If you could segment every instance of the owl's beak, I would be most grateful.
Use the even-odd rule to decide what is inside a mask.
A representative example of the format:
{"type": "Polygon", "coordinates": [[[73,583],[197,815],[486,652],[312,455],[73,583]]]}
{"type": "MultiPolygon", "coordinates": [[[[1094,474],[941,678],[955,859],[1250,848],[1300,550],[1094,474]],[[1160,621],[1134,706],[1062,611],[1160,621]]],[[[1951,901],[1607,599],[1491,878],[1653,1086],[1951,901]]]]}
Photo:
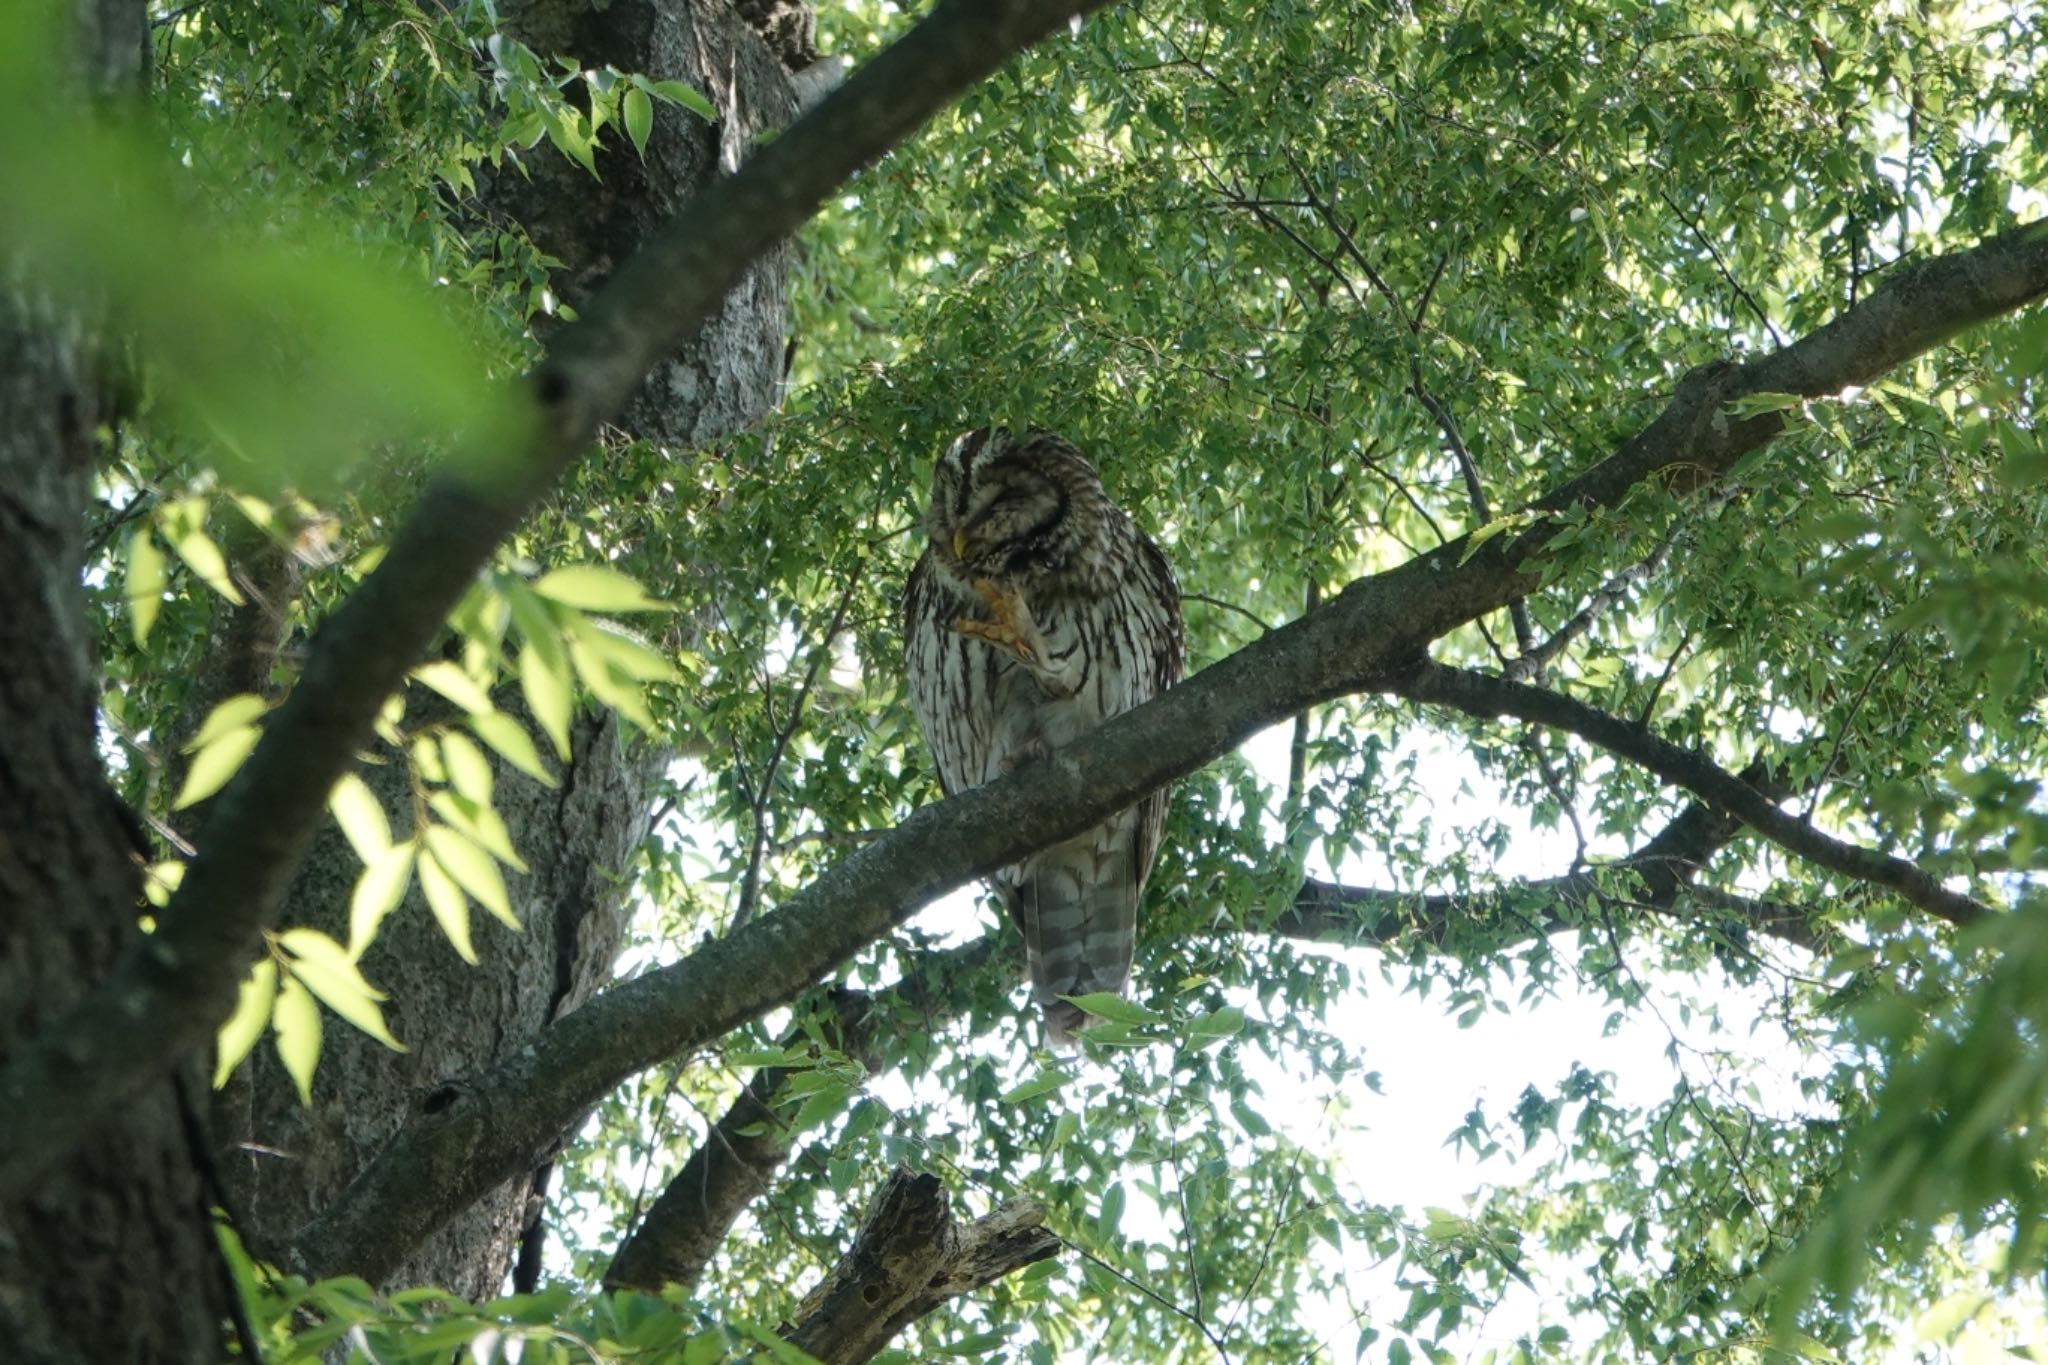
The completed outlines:
{"type": "Polygon", "coordinates": [[[965,530],[956,528],[952,537],[952,549],[956,559],[965,560],[970,543],[965,530]]]}

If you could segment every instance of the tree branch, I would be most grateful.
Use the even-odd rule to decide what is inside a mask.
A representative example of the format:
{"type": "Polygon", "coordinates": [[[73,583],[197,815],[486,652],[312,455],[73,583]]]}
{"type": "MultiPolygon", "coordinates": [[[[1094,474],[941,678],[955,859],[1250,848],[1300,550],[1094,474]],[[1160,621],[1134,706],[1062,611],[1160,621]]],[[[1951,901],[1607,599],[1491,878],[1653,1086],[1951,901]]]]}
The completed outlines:
{"type": "MultiPolygon", "coordinates": [[[[775,1111],[792,1079],[810,1067],[765,1067],[758,1069],[636,1228],[623,1242],[603,1277],[607,1288],[631,1287],[657,1293],[670,1284],[689,1292],[744,1209],[767,1190],[791,1153],[783,1118],[775,1111]]],[[[826,1037],[836,1049],[874,1069],[875,1059],[868,1055],[873,1032],[871,998],[862,992],[834,989],[823,1004],[830,1014],[822,1020],[826,1037]]],[[[802,1042],[808,1032],[800,1025],[783,1038],[785,1048],[802,1042]]]]}
{"type": "MultiPolygon", "coordinates": [[[[1381,946],[1415,936],[1435,949],[1455,950],[1459,930],[1480,930],[1517,906],[1543,907],[1540,917],[1522,919],[1517,940],[1579,927],[1566,911],[1627,891],[1631,903],[1667,913],[1685,896],[1741,920],[1743,928],[1821,952],[1828,944],[1801,907],[1754,901],[1694,885],[1695,876],[1743,829],[1742,822],[1708,805],[1694,802],[1636,851],[1608,865],[1468,895],[1421,895],[1306,879],[1289,909],[1271,923],[1245,925],[1243,932],[1354,946],[1381,946]]],[[[767,1192],[792,1150],[774,1125],[785,1087],[801,1068],[764,1068],[757,1071],[614,1257],[605,1283],[657,1292],[672,1284],[689,1291],[745,1208],[767,1192]]],[[[914,1034],[885,1022],[920,1017],[930,1026],[955,1017],[971,1005],[975,978],[997,960],[1008,936],[999,931],[957,948],[922,956],[915,973],[872,996],[836,990],[829,997],[843,1051],[858,1055],[871,1072],[897,1065],[914,1034]]],[[[1791,794],[1759,761],[1743,771],[1739,779],[1775,800],[1791,794]]]]}
{"type": "Polygon", "coordinates": [[[976,1291],[1025,1266],[1058,1254],[1062,1240],[1044,1225],[1045,1211],[1034,1199],[1011,1200],[965,1226],[953,1220],[944,1186],[935,1175],[898,1168],[883,1182],[852,1246],[798,1307],[793,1325],[783,1328],[783,1338],[828,1365],[856,1365],[873,1357],[908,1325],[956,1297],[976,1291]]]}
{"type": "Polygon", "coordinates": [[[241,978],[323,816],[327,794],[369,732],[378,710],[422,654],[491,552],[624,404],[656,361],[699,328],[753,261],[808,220],[828,194],[1021,49],[1105,0],[948,0],[804,117],[699,196],[608,283],[521,389],[508,397],[506,425],[479,440],[515,440],[514,451],[472,447],[431,484],[378,567],[320,629],[300,681],[268,722],[259,746],[218,799],[183,882],[152,934],[123,957],[107,980],[0,1070],[0,1111],[11,1115],[0,1145],[0,1197],[17,1193],[115,1105],[204,1041],[233,1008],[241,978]]]}
{"type": "MultiPolygon", "coordinates": [[[[1652,474],[1706,483],[1784,429],[1782,412],[1739,421],[1722,411],[1728,400],[1761,390],[1821,395],[1866,382],[1960,330],[2048,295],[2048,233],[2034,225],[1896,274],[1861,304],[1787,350],[1745,366],[1713,367],[1687,375],[1667,409],[1617,452],[1539,501],[1528,528],[1471,545],[1465,537],[1364,580],[1043,761],[915,812],[894,830],[846,858],[769,914],[665,968],[619,984],[553,1025],[454,1102],[414,1116],[359,1180],[298,1239],[303,1266],[321,1274],[345,1270],[379,1280],[405,1248],[497,1182],[527,1168],[573,1117],[628,1075],[703,1044],[789,1000],[936,897],[1085,829],[1305,707],[1395,681],[1434,639],[1532,589],[1553,526],[1544,515],[1575,506],[1613,504],[1652,474]]],[[[33,1146],[11,1129],[0,1136],[9,1169],[33,1146]]]]}
{"type": "MultiPolygon", "coordinates": [[[[1462,930],[1475,938],[1506,915],[1519,915],[1517,941],[1580,927],[1569,913],[1629,889],[1631,903],[1669,912],[1682,897],[1695,899],[1743,919],[1746,927],[1819,952],[1826,947],[1825,937],[1797,907],[1745,900],[1696,886],[1695,877],[1744,827],[1742,821],[1708,804],[1697,802],[1686,807],[1642,847],[1613,862],[1557,876],[1520,882],[1481,892],[1428,895],[1343,885],[1312,878],[1305,881],[1294,902],[1269,926],[1271,932],[1300,940],[1383,945],[1410,936],[1436,948],[1454,952],[1462,930]],[[1525,906],[1539,910],[1534,917],[1520,912],[1525,906]]],[[[1791,792],[1758,762],[1732,778],[1766,800],[1781,800],[1791,792]]]]}
{"type": "MultiPolygon", "coordinates": [[[[769,1190],[775,1173],[792,1155],[775,1113],[790,1083],[803,1069],[774,1067],[759,1069],[654,1205],[644,1222],[622,1244],[604,1277],[607,1286],[632,1286],[656,1293],[671,1284],[691,1289],[745,1207],[769,1190]],[[764,1124],[765,1131],[747,1136],[742,1130],[764,1124]]],[[[930,1035],[887,1027],[895,1021],[920,1017],[928,1024],[951,1018],[969,1007],[973,979],[995,959],[1006,935],[999,931],[957,948],[922,955],[915,972],[874,995],[835,989],[826,998],[833,1015],[828,1025],[841,1051],[857,1056],[870,1073],[901,1062],[909,1042],[930,1035]]],[[[805,1035],[794,1029],[784,1045],[805,1035]]]]}
{"type": "Polygon", "coordinates": [[[1425,662],[1389,690],[1414,700],[1442,704],[1485,719],[1505,715],[1572,733],[1609,752],[1628,759],[1729,813],[1788,851],[1845,876],[1891,888],[1916,907],[1954,924],[1966,925],[1995,912],[1975,899],[1950,891],[1916,864],[1839,840],[1779,808],[1769,798],[1702,755],[1666,741],[1634,723],[1550,691],[1474,672],[1425,662]]]}

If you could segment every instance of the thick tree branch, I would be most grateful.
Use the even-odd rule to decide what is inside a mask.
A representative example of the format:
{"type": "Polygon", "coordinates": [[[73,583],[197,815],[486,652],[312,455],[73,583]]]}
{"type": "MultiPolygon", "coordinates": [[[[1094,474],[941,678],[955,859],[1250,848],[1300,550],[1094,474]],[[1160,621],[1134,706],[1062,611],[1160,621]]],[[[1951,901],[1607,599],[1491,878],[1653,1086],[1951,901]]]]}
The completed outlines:
{"type": "Polygon", "coordinates": [[[1913,863],[1838,840],[1779,808],[1768,797],[1700,754],[1670,743],[1631,721],[1598,710],[1558,693],[1479,673],[1425,662],[1389,689],[1414,700],[1438,703],[1484,718],[1505,715],[1568,732],[1643,767],[1737,817],[1760,834],[1793,853],[1830,870],[1894,890],[1913,905],[1951,923],[1964,926],[1994,912],[1978,901],[1950,890],[1913,863]]]}
{"type": "Polygon", "coordinates": [[[783,1337],[827,1365],[856,1365],[873,1357],[907,1326],[955,1297],[974,1292],[1025,1266],[1056,1255],[1063,1242],[1044,1225],[1045,1210],[1030,1198],[1007,1201],[979,1220],[963,1225],[954,1221],[943,1184],[934,1175],[898,1168],[883,1182],[852,1246],[799,1306],[783,1337]]]}
{"type": "MultiPolygon", "coordinates": [[[[465,1099],[416,1116],[346,1194],[298,1242],[303,1266],[320,1274],[346,1270],[377,1280],[407,1245],[497,1182],[527,1168],[570,1120],[622,1079],[660,1060],[695,1048],[787,1001],[936,897],[1092,825],[1304,707],[1396,681],[1432,640],[1537,586],[1535,564],[1552,531],[1544,513],[1620,501],[1636,483],[1663,472],[1706,483],[1784,429],[1782,412],[1739,421],[1722,410],[1729,399],[1764,390],[1820,395],[1868,381],[1960,330],[2048,295],[2048,234],[2036,225],[1894,274],[1884,288],[1795,346],[1747,366],[1714,367],[1688,375],[1667,409],[1616,453],[1539,501],[1530,527],[1473,546],[1462,538],[1387,572],[1357,581],[1312,613],[1281,627],[1046,760],[921,810],[814,881],[773,913],[663,969],[620,984],[556,1023],[505,1066],[475,1080],[465,1099]]],[[[25,1149],[10,1133],[0,1151],[25,1149]]]]}
{"type": "MultiPolygon", "coordinates": [[[[1709,804],[1693,803],[1636,851],[1601,868],[1503,886],[1479,895],[1420,895],[1306,879],[1289,909],[1273,922],[1243,926],[1244,933],[1354,946],[1378,946],[1413,936],[1440,950],[1481,935],[1497,945],[1504,935],[1489,928],[1527,906],[1514,928],[1515,941],[1578,927],[1569,911],[1620,895],[1631,905],[1669,912],[1682,897],[1705,903],[1737,921],[1741,931],[1763,933],[1819,952],[1827,945],[1806,910],[1756,901],[1694,886],[1694,878],[1745,826],[1709,804]]],[[[689,1292],[746,1207],[765,1194],[792,1153],[776,1118],[789,1083],[803,1068],[769,1067],[757,1071],[616,1254],[604,1277],[607,1285],[659,1292],[672,1284],[689,1292]]],[[[827,999],[841,1050],[858,1055],[871,1072],[897,1065],[909,1043],[968,1009],[979,978],[1013,939],[999,930],[958,948],[921,956],[914,974],[875,994],[833,990],[827,999]],[[917,1032],[887,1026],[886,1022],[921,1018],[927,1027],[917,1032]]],[[[1791,794],[1759,761],[1740,774],[1740,779],[1774,800],[1791,794]]],[[[785,1038],[785,1046],[805,1036],[800,1028],[785,1038]]]]}
{"type": "Polygon", "coordinates": [[[751,263],[806,221],[829,193],[1023,48],[1104,0],[948,0],[807,115],[704,193],[611,280],[509,405],[523,434],[515,451],[471,449],[429,487],[380,565],[321,628],[298,686],[269,720],[260,744],[219,799],[182,884],[151,937],[123,959],[105,983],[0,1070],[0,1111],[11,1116],[0,1145],[0,1194],[14,1194],[121,1100],[203,1042],[232,1008],[240,980],[324,814],[326,795],[368,733],[379,708],[420,656],[490,553],[628,399],[654,363],[702,324],[751,263]]]}
{"type": "MultiPolygon", "coordinates": [[[[607,1288],[634,1287],[657,1293],[670,1284],[689,1292],[746,1206],[765,1193],[790,1153],[785,1120],[777,1111],[793,1078],[809,1071],[810,1067],[762,1067],[750,1080],[618,1251],[603,1277],[607,1288]]],[[[859,991],[833,990],[824,1003],[823,1032],[835,1048],[874,1069],[875,1059],[868,1055],[872,1033],[871,997],[859,991]]],[[[783,1038],[785,1048],[802,1042],[808,1034],[801,1024],[783,1038]]]]}

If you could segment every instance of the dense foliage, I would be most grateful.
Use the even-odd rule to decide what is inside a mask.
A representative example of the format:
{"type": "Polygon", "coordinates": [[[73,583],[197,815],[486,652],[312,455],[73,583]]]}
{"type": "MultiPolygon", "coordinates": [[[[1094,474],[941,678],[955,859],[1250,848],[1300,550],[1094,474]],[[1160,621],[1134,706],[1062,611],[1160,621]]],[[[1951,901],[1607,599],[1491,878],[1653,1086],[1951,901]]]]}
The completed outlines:
{"type": "MultiPolygon", "coordinates": [[[[1556,538],[1526,605],[1438,641],[1436,659],[1521,675],[1779,784],[1790,810],[2013,912],[1967,933],[1741,834],[1664,903],[1618,872],[1589,900],[1558,901],[1540,881],[1627,857],[1692,799],[1584,740],[1374,696],[1334,703],[1176,787],[1130,1006],[1076,1057],[1044,1054],[994,906],[955,896],[849,968],[879,1008],[859,1046],[782,1048],[781,1014],[613,1093],[572,1141],[554,1192],[552,1289],[481,1314],[329,1284],[305,1315],[290,1283],[246,1272],[264,1333],[310,1350],[357,1324],[369,1359],[428,1359],[483,1329],[611,1359],[599,1342],[673,1343],[684,1360],[784,1318],[892,1164],[936,1168],[971,1205],[1035,1195],[1069,1251],[913,1327],[903,1351],[1039,1360],[1755,1359],[1779,1347],[1824,1360],[2027,1340],[2025,1280],[2043,1266],[2040,910],[2048,588],[2040,432],[2048,319],[2038,308],[1965,334],[1863,392],[1799,406],[1787,434],[1711,489],[1649,485],[1556,538]],[[1671,1044],[1650,1090],[1557,1053],[1513,1103],[1426,1136],[1469,1152],[1472,1196],[1458,1208],[1414,1206],[1399,1173],[1346,1160],[1358,1133],[1409,1122],[1376,1070],[1492,1013],[1539,1032],[1562,994],[1671,1044]],[[781,1058],[806,1068],[783,1096],[795,1154],[685,1304],[588,1298],[619,1240],[753,1068],[781,1058]],[[1403,893],[1316,937],[1290,929],[1305,876],[1403,893]],[[1404,992],[1428,1003],[1412,1033],[1360,1037],[1364,1006],[1404,992]]],[[[1516,510],[1640,430],[1688,370],[1810,334],[1905,266],[2041,215],[2048,175],[2048,32],[2002,6],[1500,5],[1460,8],[1174,0],[1115,7],[1016,63],[854,184],[802,238],[791,383],[780,412],[692,464],[624,440],[584,463],[472,593],[424,684],[475,716],[411,729],[394,710],[380,754],[412,765],[427,843],[400,843],[347,787],[335,807],[366,861],[361,938],[415,874],[461,952],[491,951],[464,898],[507,917],[486,747],[528,772],[549,768],[575,689],[677,756],[635,884],[634,971],[755,918],[938,791],[904,699],[895,611],[933,454],[964,425],[1041,423],[1074,439],[1168,551],[1185,589],[1193,669],[1371,574],[1467,532],[1502,533],[1516,510]],[[516,677],[531,725],[471,702],[516,677]]],[[[281,538],[314,564],[282,611],[298,639],[370,568],[437,444],[537,353],[555,309],[543,253],[474,206],[475,177],[565,156],[603,176],[697,93],[535,55],[500,38],[491,7],[210,1],[158,10],[150,129],[116,146],[85,131],[0,175],[0,206],[60,156],[89,167],[171,153],[126,231],[76,232],[78,204],[22,217],[135,312],[140,417],[112,435],[93,565],[108,752],[126,799],[166,830],[246,753],[260,708],[198,693],[192,668],[241,557],[281,538]]],[[[273,1033],[303,1076],[321,1043],[313,996],[378,1029],[376,999],[330,940],[284,934],[228,1032],[230,1055],[273,1033]]],[[[910,22],[893,4],[821,5],[822,44],[860,61],[910,22]]]]}

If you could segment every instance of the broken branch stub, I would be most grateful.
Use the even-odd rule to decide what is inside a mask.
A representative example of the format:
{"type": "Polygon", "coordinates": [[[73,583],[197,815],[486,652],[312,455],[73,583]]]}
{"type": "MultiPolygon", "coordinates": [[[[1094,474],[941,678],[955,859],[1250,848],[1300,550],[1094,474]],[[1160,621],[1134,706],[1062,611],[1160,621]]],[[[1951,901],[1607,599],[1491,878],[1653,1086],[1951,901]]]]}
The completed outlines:
{"type": "Polygon", "coordinates": [[[978,1290],[1013,1272],[1057,1253],[1062,1240],[1044,1225],[1045,1211],[1034,1199],[1008,1200],[984,1217],[965,1224],[954,1221],[943,1184],[935,1175],[899,1167],[884,1181],[851,1247],[798,1307],[783,1337],[827,1365],[857,1365],[872,1358],[909,1324],[953,1298],[978,1290]]]}

